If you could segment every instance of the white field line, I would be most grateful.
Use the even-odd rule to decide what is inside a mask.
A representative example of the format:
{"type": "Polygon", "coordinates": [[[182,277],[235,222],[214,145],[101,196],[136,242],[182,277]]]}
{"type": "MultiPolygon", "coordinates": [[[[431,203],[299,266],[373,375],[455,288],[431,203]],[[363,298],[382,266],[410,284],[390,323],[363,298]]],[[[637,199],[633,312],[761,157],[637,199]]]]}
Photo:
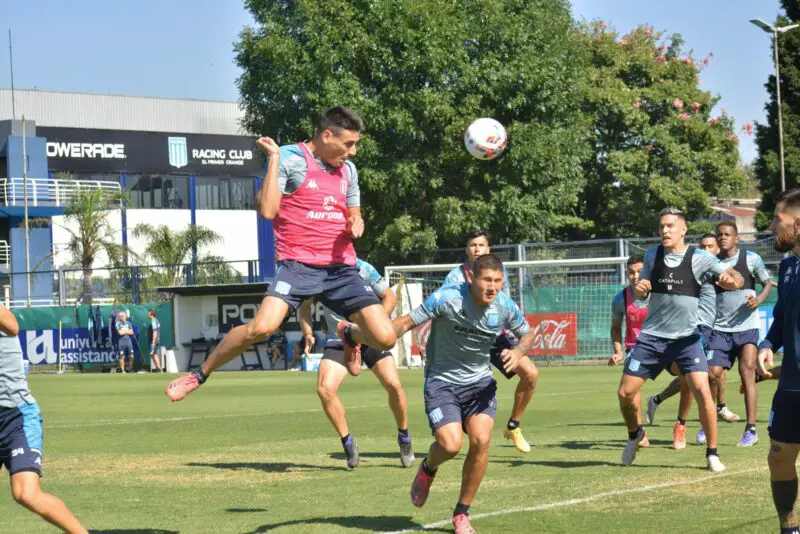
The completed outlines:
{"type": "MultiPolygon", "coordinates": [[[[544,511],[557,508],[583,504],[606,498],[635,493],[642,493],[656,490],[706,482],[711,480],[750,473],[765,470],[766,466],[759,468],[754,468],[738,471],[730,471],[720,474],[710,475],[693,479],[687,479],[664,483],[604,492],[589,496],[533,506],[509,509],[471,515],[470,520],[475,520],[518,513],[544,511]]],[[[409,529],[383,533],[387,534],[398,534],[438,528],[450,525],[452,521],[448,519],[409,529]]]]}

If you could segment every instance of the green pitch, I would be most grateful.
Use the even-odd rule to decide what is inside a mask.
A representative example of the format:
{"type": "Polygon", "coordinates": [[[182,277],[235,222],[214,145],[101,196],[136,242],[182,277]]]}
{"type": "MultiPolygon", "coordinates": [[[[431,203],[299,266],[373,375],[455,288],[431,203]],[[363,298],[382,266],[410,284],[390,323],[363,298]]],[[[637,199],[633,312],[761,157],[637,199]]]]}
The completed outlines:
{"type": "MultiPolygon", "coordinates": [[[[442,467],[424,509],[414,509],[407,494],[415,470],[400,467],[394,424],[383,391],[371,373],[346,380],[340,393],[362,454],[362,464],[354,471],[347,471],[339,441],[320,408],[313,374],[281,372],[219,373],[182,403],[171,405],[163,394],[168,379],[157,375],[33,375],[29,381],[43,411],[45,430],[45,488],[62,497],[89,529],[99,532],[274,533],[398,531],[448,521],[458,494],[463,454],[442,467]]],[[[648,432],[653,448],[641,451],[633,467],[618,466],[626,436],[617,407],[616,392],[620,368],[542,368],[537,393],[521,426],[535,449],[522,456],[501,437],[516,381],[501,379],[498,397],[500,405],[488,472],[472,509],[473,524],[479,532],[740,532],[745,533],[778,531],[768,485],[766,421],[775,381],[760,385],[758,444],[749,450],[735,447],[745,425],[720,423],[720,455],[729,470],[718,477],[705,470],[704,447],[690,444],[685,451],[670,451],[672,425],[677,408],[677,397],[664,402],[648,432]]],[[[400,374],[409,399],[410,427],[419,461],[431,439],[422,406],[422,372],[406,370],[400,374]]],[[[52,531],[48,525],[13,502],[7,484],[0,491],[0,532],[26,533],[52,531]]],[[[744,417],[743,398],[737,393],[738,377],[730,374],[727,395],[731,408],[744,417]]],[[[643,394],[652,394],[668,383],[666,374],[646,387],[643,394]]],[[[699,426],[694,408],[687,437],[691,443],[699,426]]],[[[431,528],[435,532],[451,532],[448,523],[431,528]]]]}

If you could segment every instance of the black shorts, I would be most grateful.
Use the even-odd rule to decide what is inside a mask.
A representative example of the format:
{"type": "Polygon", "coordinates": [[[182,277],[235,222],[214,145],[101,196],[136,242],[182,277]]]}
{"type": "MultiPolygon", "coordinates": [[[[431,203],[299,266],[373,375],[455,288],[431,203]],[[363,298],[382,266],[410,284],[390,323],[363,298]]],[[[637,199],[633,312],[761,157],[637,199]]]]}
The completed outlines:
{"type": "Polygon", "coordinates": [[[471,415],[486,414],[494,419],[497,411],[496,390],[496,382],[491,376],[487,376],[472,384],[463,385],[430,378],[425,380],[424,391],[425,409],[432,433],[444,425],[455,422],[460,422],[465,431],[464,424],[471,415]]]}
{"type": "Polygon", "coordinates": [[[265,294],[285,301],[295,311],[302,302],[312,297],[318,299],[336,314],[346,318],[366,307],[375,304],[380,304],[380,299],[360,275],[358,269],[354,266],[345,265],[323,266],[314,266],[288,260],[280,262],[274,279],[265,294]]]}
{"type": "Polygon", "coordinates": [[[768,425],[768,432],[771,439],[780,442],[787,443],[800,444],[800,391],[786,391],[778,389],[773,398],[768,425]]]}
{"type": "MultiPolygon", "coordinates": [[[[392,357],[392,353],[389,351],[382,351],[368,346],[362,345],[361,350],[362,361],[367,365],[368,369],[371,369],[381,360],[388,357],[392,357]]],[[[329,360],[337,363],[343,366],[345,365],[345,357],[343,349],[334,347],[325,347],[323,353],[323,360],[329,360]]]]}
{"type": "Polygon", "coordinates": [[[16,408],[0,408],[0,468],[6,467],[11,475],[24,471],[32,471],[42,477],[42,443],[43,439],[42,420],[38,405],[34,403],[30,404],[25,403],[16,408]]]}

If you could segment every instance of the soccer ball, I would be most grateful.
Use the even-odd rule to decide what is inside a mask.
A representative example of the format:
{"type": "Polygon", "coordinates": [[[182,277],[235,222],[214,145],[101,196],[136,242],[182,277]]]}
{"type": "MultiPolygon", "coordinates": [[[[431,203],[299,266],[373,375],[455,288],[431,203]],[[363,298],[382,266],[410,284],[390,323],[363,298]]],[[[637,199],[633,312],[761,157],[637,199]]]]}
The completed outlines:
{"type": "Polygon", "coordinates": [[[469,125],[465,133],[464,138],[464,142],[468,151],[473,157],[483,160],[491,160],[503,153],[506,147],[508,137],[505,128],[497,121],[491,118],[479,118],[469,125]]]}

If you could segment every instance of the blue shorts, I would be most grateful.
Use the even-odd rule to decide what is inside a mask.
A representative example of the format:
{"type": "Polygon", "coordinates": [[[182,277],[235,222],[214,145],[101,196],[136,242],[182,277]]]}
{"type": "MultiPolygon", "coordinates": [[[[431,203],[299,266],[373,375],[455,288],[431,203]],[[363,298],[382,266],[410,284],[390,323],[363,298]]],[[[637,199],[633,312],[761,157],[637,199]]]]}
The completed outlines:
{"type": "Polygon", "coordinates": [[[779,442],[800,444],[800,391],[786,391],[778,389],[773,398],[768,425],[768,432],[771,439],[779,442]]]}
{"type": "Polygon", "coordinates": [[[324,266],[314,266],[288,260],[279,262],[279,266],[274,278],[265,295],[278,298],[286,302],[295,311],[303,301],[315,297],[335,313],[346,318],[368,306],[381,303],[380,299],[363,279],[355,266],[344,265],[324,266]]]}
{"type": "Polygon", "coordinates": [[[698,325],[697,329],[701,337],[701,343],[703,347],[704,351],[708,352],[710,348],[710,342],[712,335],[713,331],[712,327],[705,325],[698,325]]]}
{"type": "Polygon", "coordinates": [[[428,417],[429,425],[433,433],[439,428],[447,424],[456,422],[461,423],[465,432],[464,424],[471,415],[486,414],[495,419],[497,407],[496,396],[496,382],[490,375],[472,384],[465,385],[457,384],[435,379],[426,379],[424,389],[425,410],[428,417]]]}
{"type": "Polygon", "coordinates": [[[156,344],[151,344],[150,347],[150,354],[155,354],[157,351],[158,345],[156,344]]]}
{"type": "Polygon", "coordinates": [[[42,477],[42,441],[43,435],[41,414],[37,403],[23,404],[16,408],[0,408],[0,468],[5,466],[11,475],[24,471],[32,471],[42,477]]]}
{"type": "Polygon", "coordinates": [[[700,334],[695,334],[674,340],[653,336],[642,332],[638,338],[636,344],[630,352],[624,370],[624,374],[649,379],[654,379],[665,369],[669,369],[674,362],[682,375],[693,372],[708,372],[708,364],[701,343],[700,334]]]}
{"type": "Polygon", "coordinates": [[[132,356],[134,354],[133,345],[131,339],[127,337],[119,338],[118,345],[118,352],[121,358],[127,354],[132,356]]]}
{"type": "Polygon", "coordinates": [[[710,344],[709,365],[726,369],[731,369],[736,359],[741,353],[743,347],[749,344],[758,347],[760,331],[757,329],[751,329],[741,332],[729,332],[713,331],[710,344]]]}

